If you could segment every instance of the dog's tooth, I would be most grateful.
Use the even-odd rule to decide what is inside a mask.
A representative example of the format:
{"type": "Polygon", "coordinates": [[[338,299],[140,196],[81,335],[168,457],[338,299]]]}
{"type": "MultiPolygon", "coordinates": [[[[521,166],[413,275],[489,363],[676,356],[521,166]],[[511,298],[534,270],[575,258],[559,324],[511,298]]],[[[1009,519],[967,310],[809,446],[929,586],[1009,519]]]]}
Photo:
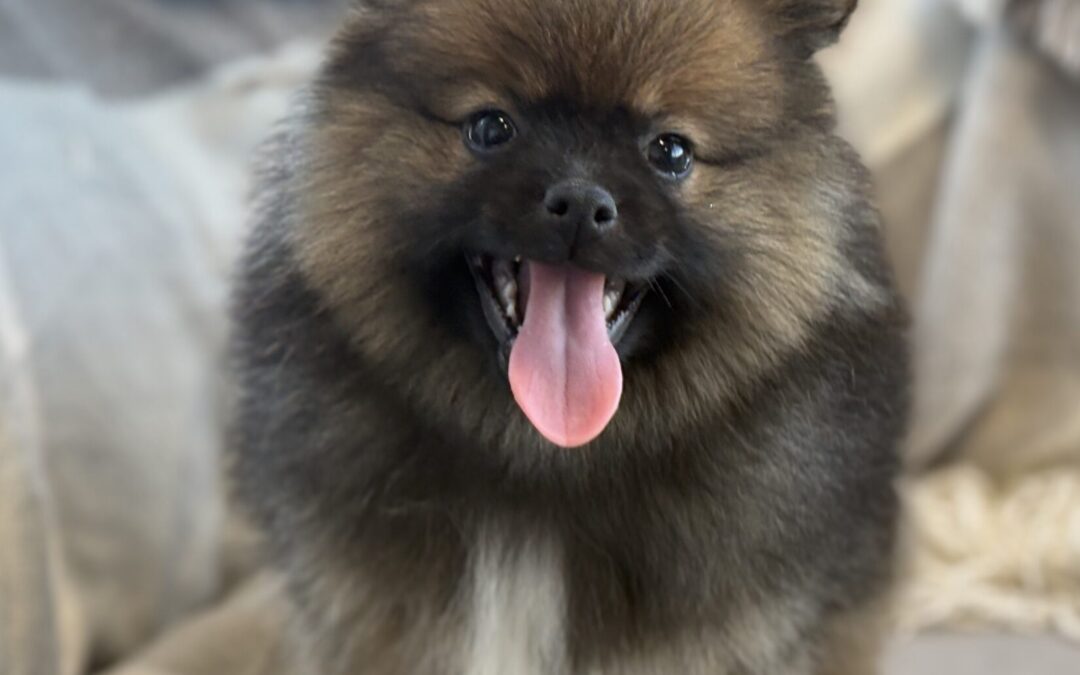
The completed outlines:
{"type": "Polygon", "coordinates": [[[614,313],[618,302],[618,297],[610,292],[606,292],[603,297],[603,308],[606,318],[610,319],[614,313]]]}
{"type": "Polygon", "coordinates": [[[499,289],[500,296],[503,301],[504,305],[508,306],[512,305],[516,301],[517,289],[517,284],[512,280],[506,280],[500,284],[499,289]]]}
{"type": "Polygon", "coordinates": [[[504,309],[511,320],[517,321],[517,301],[518,289],[517,284],[512,278],[502,282],[499,286],[499,291],[500,299],[504,309]]]}

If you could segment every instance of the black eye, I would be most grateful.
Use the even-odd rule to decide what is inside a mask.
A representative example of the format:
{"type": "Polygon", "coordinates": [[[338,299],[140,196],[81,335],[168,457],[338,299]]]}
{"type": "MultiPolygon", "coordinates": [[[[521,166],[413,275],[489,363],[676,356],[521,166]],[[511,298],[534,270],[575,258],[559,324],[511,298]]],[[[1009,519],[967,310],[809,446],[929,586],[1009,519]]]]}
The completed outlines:
{"type": "Polygon", "coordinates": [[[474,114],[465,125],[465,135],[467,143],[474,149],[478,151],[489,151],[505,144],[512,140],[517,135],[517,130],[508,114],[498,110],[489,110],[474,114]]]}
{"type": "Polygon", "coordinates": [[[653,140],[647,150],[647,156],[649,161],[657,171],[671,178],[680,179],[684,178],[690,173],[693,163],[693,156],[692,149],[688,140],[676,134],[664,134],[653,140]]]}

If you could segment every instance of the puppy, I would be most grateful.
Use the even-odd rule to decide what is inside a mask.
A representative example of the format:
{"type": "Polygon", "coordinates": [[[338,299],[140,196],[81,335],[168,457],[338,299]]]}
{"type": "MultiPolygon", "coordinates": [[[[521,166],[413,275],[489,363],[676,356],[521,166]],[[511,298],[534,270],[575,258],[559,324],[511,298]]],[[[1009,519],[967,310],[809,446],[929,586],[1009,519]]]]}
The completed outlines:
{"type": "Polygon", "coordinates": [[[257,222],[243,261],[235,303],[237,372],[243,393],[236,424],[235,477],[239,494],[265,535],[267,556],[287,579],[303,641],[321,675],[568,675],[572,674],[847,675],[872,672],[876,644],[867,631],[888,587],[896,536],[896,449],[906,411],[904,320],[885,261],[865,171],[853,151],[834,135],[834,108],[812,54],[836,39],[856,0],[366,0],[345,24],[298,110],[273,144],[261,178],[257,222]]]}

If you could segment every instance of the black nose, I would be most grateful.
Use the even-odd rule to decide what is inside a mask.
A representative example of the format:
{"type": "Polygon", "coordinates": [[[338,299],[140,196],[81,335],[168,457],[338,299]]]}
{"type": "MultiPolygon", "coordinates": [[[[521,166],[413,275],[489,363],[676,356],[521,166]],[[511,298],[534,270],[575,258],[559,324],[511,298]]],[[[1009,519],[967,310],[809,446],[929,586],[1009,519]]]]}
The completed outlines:
{"type": "Polygon", "coordinates": [[[616,226],[618,213],[615,200],[608,191],[591,182],[575,180],[561,182],[551,187],[547,192],[544,199],[544,205],[548,218],[562,227],[578,230],[587,228],[599,233],[605,232],[616,226]]]}

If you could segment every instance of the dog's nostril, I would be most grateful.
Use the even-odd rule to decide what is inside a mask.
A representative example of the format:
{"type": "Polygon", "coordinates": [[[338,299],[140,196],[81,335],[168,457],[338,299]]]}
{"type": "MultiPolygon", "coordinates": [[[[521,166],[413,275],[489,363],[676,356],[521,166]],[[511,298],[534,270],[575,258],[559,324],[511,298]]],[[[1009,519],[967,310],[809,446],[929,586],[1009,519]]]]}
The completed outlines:
{"type": "Polygon", "coordinates": [[[614,209],[613,209],[605,205],[598,208],[594,215],[594,222],[600,225],[605,225],[610,223],[616,219],[614,209]]]}
{"type": "Polygon", "coordinates": [[[553,214],[557,216],[565,216],[569,210],[569,203],[563,199],[548,202],[548,210],[553,214]]]}

